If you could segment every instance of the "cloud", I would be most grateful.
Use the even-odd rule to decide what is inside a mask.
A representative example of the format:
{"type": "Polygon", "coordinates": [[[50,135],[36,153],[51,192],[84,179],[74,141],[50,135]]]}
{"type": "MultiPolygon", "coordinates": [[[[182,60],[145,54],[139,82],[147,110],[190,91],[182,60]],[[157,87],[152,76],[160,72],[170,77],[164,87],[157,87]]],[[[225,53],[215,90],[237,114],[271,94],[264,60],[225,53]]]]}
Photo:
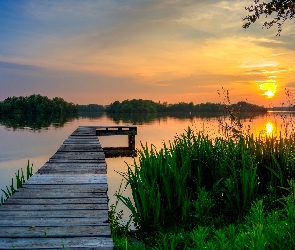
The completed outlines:
{"type": "Polygon", "coordinates": [[[32,71],[33,69],[33,71],[42,69],[43,68],[38,66],[25,64],[14,63],[2,61],[0,61],[0,69],[4,69],[21,70],[28,70],[32,71]]]}
{"type": "Polygon", "coordinates": [[[271,61],[263,58],[257,58],[255,59],[249,59],[245,61],[242,65],[239,66],[242,68],[256,68],[273,67],[278,66],[279,63],[275,61],[271,61]]]}
{"type": "Polygon", "coordinates": [[[246,71],[247,74],[252,75],[259,75],[272,74],[276,74],[280,73],[285,72],[288,70],[284,68],[277,68],[279,69],[269,70],[264,70],[266,69],[260,70],[254,70],[246,71]]]}

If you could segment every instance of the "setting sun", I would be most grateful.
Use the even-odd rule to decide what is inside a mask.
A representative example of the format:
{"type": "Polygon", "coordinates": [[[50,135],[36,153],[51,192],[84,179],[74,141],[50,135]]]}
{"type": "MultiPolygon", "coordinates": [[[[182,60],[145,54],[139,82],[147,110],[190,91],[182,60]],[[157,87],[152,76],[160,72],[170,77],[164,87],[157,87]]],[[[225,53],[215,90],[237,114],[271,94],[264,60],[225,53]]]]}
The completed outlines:
{"type": "Polygon", "coordinates": [[[269,98],[272,98],[273,97],[275,93],[269,90],[263,94],[265,95],[269,98]]]}
{"type": "Polygon", "coordinates": [[[277,87],[276,80],[272,79],[268,79],[268,80],[259,85],[259,88],[264,91],[266,91],[262,94],[266,96],[269,98],[271,98],[275,95],[277,87]]]}

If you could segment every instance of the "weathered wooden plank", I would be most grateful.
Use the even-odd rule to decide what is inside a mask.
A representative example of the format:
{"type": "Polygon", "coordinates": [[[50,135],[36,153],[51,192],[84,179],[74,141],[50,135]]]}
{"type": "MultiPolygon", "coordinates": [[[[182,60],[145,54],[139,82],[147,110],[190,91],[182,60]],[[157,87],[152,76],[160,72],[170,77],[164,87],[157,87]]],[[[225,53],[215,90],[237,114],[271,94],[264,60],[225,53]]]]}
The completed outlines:
{"type": "Polygon", "coordinates": [[[107,179],[106,174],[87,174],[76,176],[78,175],[71,175],[51,174],[35,174],[28,179],[25,184],[27,185],[34,184],[39,185],[43,184],[50,185],[54,185],[61,184],[65,185],[92,184],[107,184],[107,179]]]}
{"type": "Polygon", "coordinates": [[[95,135],[95,128],[81,128],[79,129],[78,129],[71,134],[72,135],[86,135],[84,134],[89,135],[87,134],[91,135],[95,135]]]}
{"type": "Polygon", "coordinates": [[[80,132],[78,133],[87,132],[93,132],[94,130],[94,133],[97,126],[80,126],[72,133],[80,132]]]}
{"type": "Polygon", "coordinates": [[[106,204],[64,204],[58,205],[54,204],[46,205],[24,205],[26,204],[20,205],[10,205],[5,203],[0,207],[0,211],[3,210],[50,210],[54,211],[55,210],[74,210],[72,209],[79,210],[86,210],[95,209],[108,210],[108,205],[106,204]]]}
{"type": "Polygon", "coordinates": [[[64,192],[56,193],[56,190],[52,190],[44,193],[43,192],[35,193],[35,189],[34,191],[21,192],[17,192],[11,197],[9,198],[18,199],[71,199],[69,198],[76,199],[96,198],[106,198],[109,196],[105,193],[76,193],[64,192]]]}
{"type": "Polygon", "coordinates": [[[33,217],[29,218],[25,217],[20,218],[22,219],[18,218],[17,220],[13,220],[10,218],[3,218],[1,219],[0,230],[0,237],[2,237],[1,232],[1,228],[9,226],[13,227],[18,226],[25,226],[29,227],[34,226],[41,226],[54,227],[61,226],[59,227],[66,226],[80,226],[85,225],[83,226],[100,225],[108,225],[106,222],[106,218],[102,217],[95,218],[85,217],[67,218],[69,217],[61,218],[54,218],[50,217],[38,218],[33,217]]]}
{"type": "Polygon", "coordinates": [[[99,156],[100,157],[104,155],[104,153],[102,152],[94,152],[84,151],[80,152],[82,151],[71,152],[73,151],[69,152],[70,151],[66,152],[61,152],[57,151],[52,157],[56,157],[56,156],[58,157],[62,156],[66,157],[71,156],[87,157],[91,158],[89,157],[94,157],[94,158],[99,156]]]}
{"type": "Polygon", "coordinates": [[[85,210],[80,209],[78,210],[71,209],[65,210],[52,210],[54,211],[48,210],[1,210],[0,208],[0,218],[4,216],[7,220],[9,218],[13,219],[17,219],[20,217],[34,217],[39,218],[37,217],[60,218],[67,218],[86,217],[84,218],[89,217],[94,219],[99,217],[108,218],[108,210],[91,209],[85,210]]]}
{"type": "Polygon", "coordinates": [[[78,131],[74,132],[69,136],[74,136],[78,137],[82,136],[80,137],[88,137],[86,136],[91,137],[96,136],[96,131],[94,130],[90,131],[86,131],[87,130],[83,131],[78,131]]]}
{"type": "Polygon", "coordinates": [[[84,164],[91,163],[95,163],[99,164],[100,163],[104,163],[105,159],[105,157],[101,158],[92,159],[88,158],[82,159],[75,159],[75,157],[69,157],[65,158],[59,157],[61,158],[50,158],[48,161],[48,163],[77,163],[84,164]]]}
{"type": "Polygon", "coordinates": [[[85,174],[92,174],[90,173],[97,174],[106,174],[107,172],[108,171],[104,168],[105,169],[86,168],[80,168],[82,169],[76,168],[60,168],[62,169],[56,168],[45,168],[47,169],[38,170],[37,173],[42,174],[70,174],[74,175],[85,174]]]}
{"type": "Polygon", "coordinates": [[[94,131],[95,131],[95,126],[80,126],[72,133],[79,133],[79,134],[84,132],[88,132],[90,133],[94,131]]]}
{"type": "Polygon", "coordinates": [[[91,198],[85,197],[65,198],[41,198],[43,197],[37,198],[16,198],[12,195],[5,203],[6,205],[10,205],[14,204],[21,205],[23,204],[28,205],[44,205],[49,204],[47,205],[54,204],[58,205],[67,204],[97,204],[108,203],[108,199],[105,197],[95,197],[97,198],[89,197],[91,198]]]}
{"type": "Polygon", "coordinates": [[[72,134],[82,135],[85,134],[92,134],[94,133],[95,135],[95,128],[79,128],[75,130],[72,134]]]}
{"type": "Polygon", "coordinates": [[[49,159],[49,161],[47,162],[54,163],[102,163],[106,160],[102,159],[94,159],[96,160],[88,159],[82,159],[84,160],[80,159],[49,159]]]}
{"type": "Polygon", "coordinates": [[[25,183],[22,188],[28,189],[32,191],[33,192],[43,192],[46,190],[54,190],[58,192],[62,190],[63,193],[66,192],[80,193],[89,192],[106,192],[108,188],[106,184],[95,184],[79,185],[79,189],[77,189],[77,185],[75,184],[62,185],[62,184],[51,185],[41,184],[29,184],[25,183]]]}
{"type": "Polygon", "coordinates": [[[89,160],[104,159],[105,157],[105,156],[103,152],[65,152],[59,153],[61,152],[57,152],[49,159],[78,159],[76,160],[82,159],[86,159],[84,160],[91,159],[89,160]]]}
{"type": "Polygon", "coordinates": [[[72,142],[72,144],[76,144],[74,143],[79,142],[81,145],[81,141],[82,143],[83,141],[87,143],[83,143],[86,144],[95,143],[96,145],[100,145],[99,140],[98,142],[98,138],[93,138],[77,137],[73,137],[70,136],[64,140],[67,141],[72,142]]]}
{"type": "Polygon", "coordinates": [[[81,169],[86,168],[100,168],[102,169],[107,167],[107,165],[105,161],[104,162],[96,163],[92,163],[88,162],[84,163],[79,163],[75,162],[71,163],[58,163],[46,162],[43,166],[42,168],[53,167],[60,168],[69,167],[78,168],[80,167],[81,169]]]}
{"type": "Polygon", "coordinates": [[[68,140],[68,139],[64,141],[63,144],[64,145],[73,145],[77,146],[81,145],[85,145],[86,141],[87,143],[89,145],[93,145],[97,146],[97,143],[94,141],[89,141],[87,142],[87,140],[68,140]]]}
{"type": "Polygon", "coordinates": [[[62,144],[58,150],[57,152],[67,152],[80,151],[99,152],[103,152],[103,150],[100,144],[66,144],[68,145],[62,144]]]}
{"type": "Polygon", "coordinates": [[[81,139],[85,138],[83,139],[96,140],[98,143],[98,138],[95,133],[92,135],[84,135],[80,133],[78,135],[74,135],[72,134],[67,138],[74,138],[81,139]]]}
{"type": "Polygon", "coordinates": [[[89,140],[85,138],[86,139],[84,139],[68,138],[66,140],[65,138],[64,144],[70,144],[74,145],[74,144],[76,145],[81,144],[86,145],[84,144],[92,145],[90,144],[98,145],[98,142],[95,140],[89,140]]]}
{"type": "Polygon", "coordinates": [[[70,135],[67,139],[79,140],[83,140],[96,141],[98,144],[99,142],[98,137],[95,135],[91,136],[87,135],[83,136],[83,135],[76,136],[74,135],[70,135]]]}
{"type": "Polygon", "coordinates": [[[93,140],[94,141],[89,141],[86,139],[79,139],[81,140],[75,139],[67,139],[62,143],[67,144],[96,144],[97,146],[97,142],[93,140]]]}
{"type": "MultiPolygon", "coordinates": [[[[46,226],[37,226],[32,224],[29,226],[20,226],[16,227],[4,226],[0,226],[0,243],[1,241],[1,237],[13,237],[15,234],[18,237],[30,238],[37,237],[45,237],[49,238],[56,237],[86,237],[101,236],[110,237],[111,233],[110,227],[107,225],[93,225],[89,226],[85,225],[80,225],[79,227],[71,226],[54,227],[46,226]]],[[[1,250],[1,245],[0,248],[1,250]]]]}
{"type": "Polygon", "coordinates": [[[66,199],[70,198],[74,199],[78,199],[93,198],[93,197],[98,198],[106,198],[109,196],[105,193],[80,193],[62,192],[56,193],[56,190],[49,190],[46,192],[40,192],[36,193],[35,191],[30,191],[28,190],[24,192],[17,192],[11,197],[9,198],[18,199],[37,199],[41,198],[48,199],[54,199],[52,198],[59,199],[66,199]]]}
{"type": "Polygon", "coordinates": [[[79,129],[78,129],[71,134],[72,135],[79,135],[77,136],[82,135],[95,135],[95,129],[93,128],[88,129],[90,128],[81,128],[79,129]]]}
{"type": "Polygon", "coordinates": [[[103,155],[105,154],[101,151],[102,152],[85,151],[87,152],[75,151],[77,152],[67,151],[68,152],[63,151],[63,152],[58,151],[53,155],[82,155],[95,157],[99,155],[103,155]]]}
{"type": "Polygon", "coordinates": [[[67,174],[74,174],[78,175],[83,174],[92,174],[90,173],[97,174],[106,174],[107,172],[106,168],[101,168],[89,167],[85,168],[75,167],[65,167],[61,168],[55,167],[48,167],[37,170],[37,173],[42,174],[62,174],[60,173],[67,174]]]}
{"type": "Polygon", "coordinates": [[[81,163],[94,162],[92,163],[99,162],[103,162],[105,159],[105,155],[98,155],[95,157],[90,157],[86,155],[84,157],[83,154],[77,155],[59,155],[59,154],[50,158],[48,162],[50,162],[50,163],[57,160],[61,160],[62,161],[67,160],[70,162],[72,161],[73,163],[78,162],[76,163],[81,163]]]}
{"type": "Polygon", "coordinates": [[[24,249],[22,250],[28,249],[32,250],[33,249],[69,249],[73,248],[78,249],[85,249],[87,248],[104,250],[113,249],[113,242],[111,238],[107,237],[79,237],[57,238],[50,238],[44,237],[46,238],[16,238],[18,239],[10,238],[1,238],[0,241],[1,249],[5,250],[7,249],[11,250],[12,249],[24,249]]]}
{"type": "MultiPolygon", "coordinates": [[[[86,140],[88,136],[91,140],[95,139],[93,137],[95,136],[97,140],[98,138],[96,134],[97,133],[86,134],[86,133],[84,134],[73,134],[68,137],[69,138],[83,139],[86,140]]],[[[100,144],[99,140],[98,143],[99,144],[100,144]]]]}

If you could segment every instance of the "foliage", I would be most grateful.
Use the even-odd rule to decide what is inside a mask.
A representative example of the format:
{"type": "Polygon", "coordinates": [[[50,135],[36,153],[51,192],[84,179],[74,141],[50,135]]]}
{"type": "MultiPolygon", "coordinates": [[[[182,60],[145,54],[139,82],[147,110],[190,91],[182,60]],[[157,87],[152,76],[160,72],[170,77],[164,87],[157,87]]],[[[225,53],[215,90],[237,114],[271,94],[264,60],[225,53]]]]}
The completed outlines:
{"type": "Polygon", "coordinates": [[[137,112],[140,113],[155,113],[157,110],[157,103],[154,102],[150,100],[146,100],[138,99],[139,100],[134,99],[132,100],[126,100],[122,101],[122,103],[118,101],[116,101],[108,106],[106,109],[107,112],[129,113],[137,112]]]}
{"type": "Polygon", "coordinates": [[[77,105],[78,107],[79,112],[103,112],[105,111],[105,107],[103,105],[93,104],[89,104],[87,105],[77,105]]]}
{"type": "Polygon", "coordinates": [[[262,2],[261,4],[259,0],[254,0],[254,5],[249,6],[245,8],[245,9],[251,14],[242,19],[247,22],[243,24],[243,28],[248,28],[251,24],[256,22],[263,14],[266,18],[274,13],[276,14],[276,18],[275,16],[271,21],[265,21],[262,27],[266,27],[267,29],[271,27],[275,24],[277,24],[277,30],[278,28],[277,36],[278,34],[279,36],[282,31],[282,25],[287,19],[291,19],[294,18],[295,12],[295,1],[293,0],[272,0],[268,2],[262,2]]]}
{"type": "MultiPolygon", "coordinates": [[[[109,222],[112,230],[111,231],[113,240],[115,245],[117,249],[132,249],[134,250],[143,248],[143,244],[137,241],[133,242],[130,242],[130,236],[128,236],[128,232],[130,224],[130,219],[126,224],[122,223],[123,210],[119,211],[117,211],[117,206],[119,201],[118,199],[115,203],[110,206],[108,213],[109,222]]],[[[116,195],[121,195],[122,181],[119,189],[116,193],[116,195]]]]}
{"type": "Polygon", "coordinates": [[[189,127],[185,133],[176,136],[169,146],[163,143],[163,148],[157,151],[155,147],[143,146],[139,153],[139,162],[134,161],[134,166],[128,165],[128,171],[122,174],[132,191],[132,198],[117,194],[118,199],[130,209],[136,230],[135,236],[150,246],[156,246],[156,249],[183,249],[187,246],[196,249],[202,248],[219,249],[264,249],[270,245],[269,249],[278,249],[276,240],[286,247],[285,239],[288,244],[293,244],[290,236],[295,232],[295,222],[288,217],[295,218],[294,206],[294,185],[289,180],[294,179],[295,173],[295,137],[284,138],[280,137],[253,138],[249,135],[240,136],[232,138],[219,138],[211,139],[201,133],[195,133],[189,127]],[[276,236],[273,231],[277,226],[281,231],[276,230],[276,236]],[[288,220],[287,226],[283,225],[288,220]]]}
{"type": "Polygon", "coordinates": [[[244,131],[243,125],[240,120],[242,108],[248,103],[241,102],[232,106],[227,93],[224,89],[225,99],[222,105],[225,115],[219,122],[221,128],[225,130],[224,136],[212,139],[200,132],[195,132],[189,128],[185,133],[175,136],[174,140],[167,145],[163,142],[163,146],[159,151],[153,146],[142,145],[142,149],[138,151],[139,160],[128,166],[127,173],[120,173],[126,181],[126,185],[130,185],[132,192],[132,197],[126,197],[119,193],[115,195],[131,212],[135,231],[125,231],[125,245],[120,244],[119,249],[129,249],[129,236],[133,235],[145,244],[147,249],[294,249],[295,243],[293,236],[295,232],[295,185],[293,180],[295,176],[295,138],[294,134],[279,135],[278,137],[269,136],[254,138],[248,131],[244,131]]]}
{"type": "Polygon", "coordinates": [[[0,203],[0,207],[5,201],[6,200],[14,194],[18,188],[22,187],[22,186],[25,182],[27,180],[33,175],[33,163],[31,167],[28,159],[28,162],[26,168],[26,179],[25,177],[22,169],[16,173],[15,172],[16,184],[16,189],[14,185],[14,180],[12,177],[12,182],[10,186],[8,188],[6,185],[6,190],[1,189],[4,195],[5,195],[5,199],[2,194],[0,203]]]}
{"type": "Polygon", "coordinates": [[[71,103],[66,102],[63,98],[57,97],[53,98],[52,100],[45,96],[38,95],[34,94],[29,96],[24,97],[20,96],[21,97],[14,97],[16,96],[6,98],[4,101],[0,102],[0,114],[12,114],[10,113],[19,114],[77,114],[78,110],[77,106],[71,103]]]}
{"type": "MultiPolygon", "coordinates": [[[[117,245],[115,240],[116,249],[212,249],[222,250],[233,249],[274,249],[294,249],[295,243],[293,236],[295,231],[295,215],[294,192],[295,188],[294,181],[290,179],[289,185],[286,189],[287,193],[281,200],[281,208],[268,211],[265,207],[264,201],[260,199],[253,201],[249,211],[242,220],[237,221],[232,224],[225,224],[217,228],[213,225],[208,225],[196,224],[195,227],[189,230],[184,230],[183,225],[175,227],[170,230],[153,232],[149,232],[148,237],[141,239],[146,242],[146,248],[143,243],[141,247],[133,248],[129,245],[128,234],[126,234],[124,244],[117,245]]],[[[215,214],[210,217],[211,220],[216,220],[219,216],[215,214]]]]}
{"type": "MultiPolygon", "coordinates": [[[[188,112],[186,113],[195,112],[220,112],[224,110],[224,105],[222,104],[208,103],[210,102],[194,105],[193,102],[187,103],[182,102],[175,104],[167,104],[166,102],[162,103],[159,102],[157,103],[150,100],[134,99],[132,100],[125,100],[122,102],[116,101],[108,106],[106,109],[106,112],[111,113],[145,113],[168,112],[188,112]]],[[[240,108],[238,109],[242,112],[266,112],[267,110],[266,108],[256,105],[245,102],[239,102],[236,104],[228,105],[234,109],[240,108]]]]}

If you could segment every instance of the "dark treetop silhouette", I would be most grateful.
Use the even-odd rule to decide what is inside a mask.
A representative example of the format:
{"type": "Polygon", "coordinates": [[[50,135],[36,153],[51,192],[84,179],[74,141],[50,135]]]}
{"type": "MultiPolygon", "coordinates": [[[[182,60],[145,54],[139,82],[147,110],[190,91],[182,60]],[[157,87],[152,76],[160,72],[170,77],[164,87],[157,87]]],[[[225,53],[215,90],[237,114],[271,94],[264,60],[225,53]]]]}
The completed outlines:
{"type": "Polygon", "coordinates": [[[254,0],[254,4],[245,8],[250,14],[244,18],[242,20],[246,21],[243,26],[244,29],[248,28],[251,24],[255,22],[264,14],[266,18],[267,17],[273,14],[276,14],[276,17],[273,17],[271,21],[265,21],[262,27],[266,27],[267,29],[271,27],[275,24],[277,24],[277,30],[278,28],[277,36],[280,36],[280,34],[282,30],[282,25],[287,19],[291,19],[294,17],[295,13],[295,0],[273,0],[266,2],[262,2],[261,4],[259,0],[254,0]]]}

